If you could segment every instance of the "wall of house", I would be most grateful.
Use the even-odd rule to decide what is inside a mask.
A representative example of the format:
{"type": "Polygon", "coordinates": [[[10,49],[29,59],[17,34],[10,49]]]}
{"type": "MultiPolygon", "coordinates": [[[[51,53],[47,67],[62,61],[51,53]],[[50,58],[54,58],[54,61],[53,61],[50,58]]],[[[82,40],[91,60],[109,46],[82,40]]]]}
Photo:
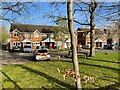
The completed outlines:
{"type": "Polygon", "coordinates": [[[36,31],[37,32],[33,32],[31,35],[31,36],[30,40],[32,41],[32,49],[35,50],[37,46],[40,46],[40,43],[42,40],[43,35],[36,31]]]}
{"type": "MultiPolygon", "coordinates": [[[[16,30],[17,31],[15,31],[11,33],[10,34],[10,47],[13,47],[15,42],[19,43],[23,40],[24,40],[23,34],[22,34],[16,30]],[[16,33],[16,37],[15,35],[16,33]]],[[[22,44],[18,45],[21,46],[21,45],[22,44]]]]}
{"type": "MultiPolygon", "coordinates": [[[[20,46],[24,47],[26,45],[25,41],[24,44],[22,41],[26,39],[26,38],[30,40],[31,42],[32,40],[31,46],[32,44],[32,49],[35,50],[37,46],[41,46],[40,45],[44,47],[45,47],[45,43],[41,42],[41,41],[45,39],[45,37],[43,33],[41,33],[38,31],[37,30],[33,32],[19,32],[17,29],[15,30],[12,32],[11,31],[10,38],[10,46],[13,47],[13,43],[16,42],[20,43],[20,46]],[[17,36],[14,36],[15,33],[17,36]]],[[[54,43],[54,47],[55,46],[59,43],[61,42],[61,45],[59,45],[59,49],[64,49],[65,47],[64,46],[65,42],[64,41],[68,38],[69,40],[70,37],[67,33],[68,37],[66,38],[65,36],[67,35],[65,34],[60,38],[63,40],[59,41],[56,41],[56,43],[54,43]]],[[[52,34],[48,33],[50,34],[45,33],[47,36],[48,38],[49,36],[50,35],[52,34]]],[[[68,48],[70,48],[70,43],[67,43],[68,48]]],[[[53,39],[55,38],[53,37],[52,37],[53,39]]]]}
{"type": "Polygon", "coordinates": [[[20,43],[19,47],[20,46],[23,45],[24,46],[27,44],[23,43],[21,45],[21,40],[22,41],[27,38],[32,41],[32,48],[33,50],[37,48],[35,47],[37,47],[39,42],[39,46],[41,41],[42,41],[42,36],[43,38],[42,34],[38,33],[37,31],[32,33],[26,33],[28,32],[22,33],[17,30],[14,30],[14,31],[10,33],[10,47],[13,47],[14,42],[16,42],[20,43]],[[26,34],[29,34],[29,37],[26,37],[26,34]],[[15,36],[16,33],[17,36],[15,36]]]}

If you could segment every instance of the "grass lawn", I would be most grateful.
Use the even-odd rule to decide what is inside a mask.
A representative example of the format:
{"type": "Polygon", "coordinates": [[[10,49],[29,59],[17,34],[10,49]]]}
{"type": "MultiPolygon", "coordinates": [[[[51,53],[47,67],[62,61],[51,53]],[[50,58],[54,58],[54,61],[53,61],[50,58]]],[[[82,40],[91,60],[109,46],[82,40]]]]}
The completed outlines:
{"type": "MultiPolygon", "coordinates": [[[[43,90],[46,89],[50,89],[50,88],[54,90],[56,88],[61,88],[69,90],[74,90],[75,86],[74,79],[71,77],[67,77],[65,81],[62,76],[63,76],[64,72],[63,70],[66,68],[72,69],[72,61],[68,60],[63,60],[65,61],[42,61],[30,63],[17,65],[7,65],[2,67],[2,84],[3,88],[19,88],[17,89],[26,88],[42,88],[43,90]],[[56,69],[58,69],[58,68],[63,72],[59,73],[58,73],[56,69]]],[[[96,57],[92,57],[87,59],[81,58],[79,58],[80,75],[83,76],[87,74],[95,77],[95,83],[88,83],[86,84],[82,83],[82,88],[87,89],[85,90],[96,88],[102,90],[108,90],[108,88],[111,88],[111,90],[116,90],[120,89],[119,85],[118,84],[118,73],[120,73],[120,68],[119,70],[118,65],[120,65],[120,62],[118,62],[118,53],[114,52],[108,53],[108,55],[106,55],[102,52],[97,52],[96,55],[96,57]]]]}

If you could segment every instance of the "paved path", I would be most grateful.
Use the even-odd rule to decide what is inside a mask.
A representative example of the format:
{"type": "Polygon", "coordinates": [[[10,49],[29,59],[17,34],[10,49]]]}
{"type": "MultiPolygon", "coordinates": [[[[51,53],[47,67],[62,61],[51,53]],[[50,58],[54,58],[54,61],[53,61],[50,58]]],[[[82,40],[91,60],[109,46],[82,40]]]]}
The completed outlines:
{"type": "Polygon", "coordinates": [[[21,64],[25,63],[32,62],[32,54],[31,53],[27,53],[13,52],[3,51],[2,54],[2,59],[1,63],[2,65],[11,64],[21,64]]]}
{"type": "MultiPolygon", "coordinates": [[[[31,53],[26,53],[18,52],[14,52],[2,51],[1,56],[0,54],[1,60],[1,64],[4,65],[13,64],[17,64],[30,63],[35,61],[32,61],[33,57],[32,58],[33,54],[31,53]]],[[[59,52],[55,53],[57,52],[50,53],[51,57],[51,60],[58,60],[58,56],[67,54],[67,52],[61,51],[63,52],[59,52]]],[[[69,60],[69,58],[61,58],[61,60],[69,60]]]]}
{"type": "MultiPolygon", "coordinates": [[[[32,53],[26,53],[18,52],[14,52],[2,51],[0,48],[0,61],[2,65],[13,64],[17,64],[30,63],[35,61],[32,61],[32,55],[33,57],[32,53]]],[[[61,51],[59,52],[50,52],[51,58],[51,60],[58,60],[58,57],[62,55],[68,55],[68,51],[61,51]]],[[[59,59],[61,60],[72,60],[69,58],[62,57],[62,58],[59,59]]],[[[119,52],[116,50],[106,50],[109,52],[119,52]]],[[[99,52],[105,52],[105,50],[96,50],[99,52]]],[[[88,51],[90,50],[86,50],[84,51],[88,51]]]]}

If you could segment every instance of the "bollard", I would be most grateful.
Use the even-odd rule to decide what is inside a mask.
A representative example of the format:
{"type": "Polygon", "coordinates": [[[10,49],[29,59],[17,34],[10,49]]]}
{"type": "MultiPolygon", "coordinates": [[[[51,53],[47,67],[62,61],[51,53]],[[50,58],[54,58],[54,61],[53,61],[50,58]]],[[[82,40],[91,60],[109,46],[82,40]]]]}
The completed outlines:
{"type": "Polygon", "coordinates": [[[62,57],[58,56],[58,60],[60,60],[60,58],[62,57]]]}

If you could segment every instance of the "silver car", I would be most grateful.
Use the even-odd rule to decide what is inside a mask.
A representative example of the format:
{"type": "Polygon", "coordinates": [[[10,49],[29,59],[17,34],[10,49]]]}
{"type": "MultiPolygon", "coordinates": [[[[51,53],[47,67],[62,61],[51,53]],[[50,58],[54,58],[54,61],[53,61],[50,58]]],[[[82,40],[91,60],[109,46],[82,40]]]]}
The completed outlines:
{"type": "Polygon", "coordinates": [[[23,52],[32,52],[32,47],[30,46],[24,46],[23,48],[23,52]]]}
{"type": "Polygon", "coordinates": [[[34,61],[43,60],[50,60],[50,55],[47,49],[36,49],[33,53],[33,59],[34,61]]]}

